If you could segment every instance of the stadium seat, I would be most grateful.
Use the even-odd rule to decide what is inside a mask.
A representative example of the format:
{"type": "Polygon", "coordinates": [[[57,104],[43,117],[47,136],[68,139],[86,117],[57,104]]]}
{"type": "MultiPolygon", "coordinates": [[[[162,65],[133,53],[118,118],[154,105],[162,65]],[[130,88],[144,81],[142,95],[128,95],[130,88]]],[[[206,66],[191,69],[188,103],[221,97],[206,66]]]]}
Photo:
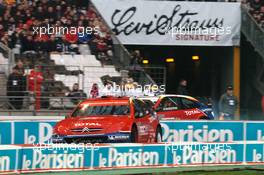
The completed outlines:
{"type": "Polygon", "coordinates": [[[120,76],[120,73],[116,71],[114,66],[106,66],[102,67],[100,61],[98,61],[94,55],[68,55],[64,54],[60,55],[56,54],[52,54],[50,59],[54,60],[54,61],[56,65],[65,66],[66,71],[76,71],[80,70],[83,71],[83,75],[81,74],[76,75],[68,74],[63,75],[59,74],[55,74],[55,80],[63,82],[63,84],[71,89],[74,83],[79,83],[80,90],[81,89],[83,89],[85,93],[89,94],[93,84],[95,83],[103,85],[102,84],[101,77],[106,76],[104,75],[115,76],[120,76]]]}

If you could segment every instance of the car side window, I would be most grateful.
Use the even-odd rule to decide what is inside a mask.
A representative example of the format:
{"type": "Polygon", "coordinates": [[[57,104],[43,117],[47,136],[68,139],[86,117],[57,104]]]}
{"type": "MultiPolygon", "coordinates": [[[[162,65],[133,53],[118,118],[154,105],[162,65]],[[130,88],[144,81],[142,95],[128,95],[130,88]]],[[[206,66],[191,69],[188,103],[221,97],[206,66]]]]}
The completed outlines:
{"type": "Polygon", "coordinates": [[[145,116],[146,115],[146,111],[144,109],[144,103],[139,100],[134,99],[136,100],[132,101],[134,102],[135,116],[136,118],[140,118],[145,116]]]}
{"type": "Polygon", "coordinates": [[[184,98],[181,98],[182,104],[184,109],[188,109],[199,108],[199,104],[196,102],[195,101],[184,98]]]}
{"type": "Polygon", "coordinates": [[[144,100],[144,111],[146,111],[146,114],[153,114],[154,110],[153,112],[154,103],[152,101],[148,100],[144,100]]]}
{"type": "Polygon", "coordinates": [[[180,110],[181,107],[179,99],[176,97],[164,97],[161,101],[157,109],[157,111],[167,111],[180,110]]]}

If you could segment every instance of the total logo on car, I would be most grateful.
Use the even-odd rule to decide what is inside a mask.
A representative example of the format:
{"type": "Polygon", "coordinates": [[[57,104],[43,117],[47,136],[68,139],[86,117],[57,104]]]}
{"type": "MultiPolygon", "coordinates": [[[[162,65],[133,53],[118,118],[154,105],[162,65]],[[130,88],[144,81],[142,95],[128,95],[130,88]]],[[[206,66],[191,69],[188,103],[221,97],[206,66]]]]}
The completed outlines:
{"type": "Polygon", "coordinates": [[[162,95],[158,97],[145,97],[139,98],[142,100],[150,106],[153,106],[154,111],[156,112],[159,119],[166,120],[210,120],[214,119],[214,114],[212,110],[212,108],[205,104],[192,97],[188,96],[180,95],[162,95]]]}
{"type": "Polygon", "coordinates": [[[52,143],[105,143],[114,142],[153,143],[162,141],[162,133],[161,126],[155,112],[152,109],[149,105],[142,100],[129,97],[103,97],[105,98],[88,99],[80,103],[72,113],[65,119],[56,124],[53,130],[52,143]]]}

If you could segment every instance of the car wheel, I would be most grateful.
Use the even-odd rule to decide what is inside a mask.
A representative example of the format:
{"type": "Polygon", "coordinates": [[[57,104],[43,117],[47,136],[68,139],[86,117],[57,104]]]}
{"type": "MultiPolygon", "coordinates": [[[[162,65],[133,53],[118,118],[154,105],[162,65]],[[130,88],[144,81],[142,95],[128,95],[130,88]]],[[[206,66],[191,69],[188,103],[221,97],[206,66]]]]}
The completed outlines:
{"type": "Polygon", "coordinates": [[[136,125],[135,125],[132,127],[130,139],[131,143],[137,143],[138,141],[138,133],[136,125]]]}
{"type": "Polygon", "coordinates": [[[209,118],[205,116],[204,116],[199,119],[201,120],[209,120],[209,118]]]}
{"type": "Polygon", "coordinates": [[[160,127],[158,127],[156,131],[155,142],[158,143],[162,142],[162,131],[160,127]]]}

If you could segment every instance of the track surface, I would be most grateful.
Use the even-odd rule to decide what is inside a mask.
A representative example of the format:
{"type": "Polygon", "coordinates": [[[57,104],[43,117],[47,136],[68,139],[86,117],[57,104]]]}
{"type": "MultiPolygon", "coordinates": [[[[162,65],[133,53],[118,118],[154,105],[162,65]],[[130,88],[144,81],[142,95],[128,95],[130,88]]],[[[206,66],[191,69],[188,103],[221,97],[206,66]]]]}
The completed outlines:
{"type": "MultiPolygon", "coordinates": [[[[236,171],[216,171],[218,172],[213,171],[201,172],[203,171],[191,172],[187,172],[163,173],[153,173],[153,175],[264,175],[264,171],[248,170],[240,170],[236,171]]],[[[64,173],[37,173],[35,174],[44,175],[53,175],[57,174],[60,175],[69,175],[67,174],[76,175],[83,175],[88,173],[86,172],[78,172],[72,173],[66,172],[64,173]]],[[[151,175],[148,173],[144,173],[144,174],[145,175],[151,175]]],[[[96,174],[98,175],[98,172],[94,174],[96,174]]],[[[31,175],[33,174],[29,174],[27,175],[31,175]]],[[[143,174],[139,174],[139,175],[143,175],[143,174]]],[[[116,175],[118,175],[117,173],[116,175]]],[[[134,175],[136,175],[135,173],[134,175]]]]}
{"type": "Polygon", "coordinates": [[[134,175],[139,174],[152,175],[150,174],[157,175],[264,175],[264,165],[252,166],[245,166],[237,165],[235,166],[216,166],[194,167],[184,167],[162,168],[154,168],[130,169],[108,170],[97,170],[91,171],[69,172],[64,172],[42,173],[33,173],[27,175],[30,175],[34,174],[43,175],[117,175],[132,174],[134,175]]]}

